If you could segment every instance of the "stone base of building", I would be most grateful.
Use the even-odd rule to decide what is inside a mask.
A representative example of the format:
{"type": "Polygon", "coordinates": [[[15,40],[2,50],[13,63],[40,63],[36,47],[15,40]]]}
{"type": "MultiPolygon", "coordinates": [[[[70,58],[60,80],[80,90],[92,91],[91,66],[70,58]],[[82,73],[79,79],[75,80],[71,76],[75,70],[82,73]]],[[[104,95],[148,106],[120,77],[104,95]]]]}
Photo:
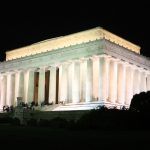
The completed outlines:
{"type": "Polygon", "coordinates": [[[103,106],[106,106],[108,108],[114,108],[119,109],[126,108],[130,107],[128,105],[118,104],[119,103],[113,104],[109,102],[97,101],[95,102],[87,102],[89,103],[85,102],[75,103],[61,104],[57,104],[48,106],[44,106],[41,110],[42,111],[65,111],[80,110],[87,110],[98,109],[103,106]]]}
{"type": "Polygon", "coordinates": [[[29,120],[33,119],[39,121],[42,119],[47,120],[51,120],[55,118],[60,118],[65,119],[69,121],[72,120],[76,121],[81,118],[84,114],[88,113],[90,110],[99,109],[101,109],[99,108],[105,106],[108,108],[112,108],[119,109],[128,108],[128,106],[127,105],[115,104],[111,104],[110,102],[96,101],[95,102],[91,102],[87,103],[87,102],[74,103],[62,104],[46,105],[41,107],[39,106],[35,107],[32,109],[28,109],[24,107],[18,106],[15,109],[13,113],[1,113],[1,115],[0,116],[3,117],[2,114],[10,115],[8,117],[18,118],[19,119],[21,124],[26,125],[29,120]]]}
{"type": "MultiPolygon", "coordinates": [[[[111,109],[112,108],[113,110],[113,108],[117,109],[130,108],[128,107],[130,106],[117,103],[113,104],[110,102],[98,101],[94,101],[92,102],[88,102],[72,103],[62,104],[61,102],[61,104],[45,105],[41,107],[42,106],[37,106],[32,109],[32,110],[39,111],[43,111],[41,112],[47,111],[45,112],[50,111],[71,111],[86,110],[99,109],[99,108],[104,106],[111,109]]],[[[3,109],[0,109],[0,112],[3,112],[3,109]]],[[[24,110],[26,110],[27,111],[25,107],[24,110]]]]}

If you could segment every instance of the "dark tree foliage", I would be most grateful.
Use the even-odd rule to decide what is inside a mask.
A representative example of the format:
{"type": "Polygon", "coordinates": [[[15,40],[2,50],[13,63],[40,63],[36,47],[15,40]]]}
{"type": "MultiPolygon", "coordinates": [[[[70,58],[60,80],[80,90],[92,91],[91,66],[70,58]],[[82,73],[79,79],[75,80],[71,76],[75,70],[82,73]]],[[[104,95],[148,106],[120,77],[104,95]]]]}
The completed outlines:
{"type": "Polygon", "coordinates": [[[139,94],[134,95],[131,101],[130,108],[131,111],[142,112],[150,112],[150,91],[146,92],[142,92],[139,94]]]}

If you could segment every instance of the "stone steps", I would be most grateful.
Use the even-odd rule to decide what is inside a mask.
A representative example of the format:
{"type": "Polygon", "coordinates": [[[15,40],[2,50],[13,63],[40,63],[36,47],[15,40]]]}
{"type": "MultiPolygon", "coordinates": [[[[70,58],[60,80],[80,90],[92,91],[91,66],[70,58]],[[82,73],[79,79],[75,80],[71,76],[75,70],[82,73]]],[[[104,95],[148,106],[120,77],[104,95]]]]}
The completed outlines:
{"type": "Polygon", "coordinates": [[[99,104],[97,103],[79,103],[77,104],[69,104],[61,105],[53,109],[52,111],[62,111],[77,110],[86,110],[97,109],[95,108],[99,106],[99,104]]]}

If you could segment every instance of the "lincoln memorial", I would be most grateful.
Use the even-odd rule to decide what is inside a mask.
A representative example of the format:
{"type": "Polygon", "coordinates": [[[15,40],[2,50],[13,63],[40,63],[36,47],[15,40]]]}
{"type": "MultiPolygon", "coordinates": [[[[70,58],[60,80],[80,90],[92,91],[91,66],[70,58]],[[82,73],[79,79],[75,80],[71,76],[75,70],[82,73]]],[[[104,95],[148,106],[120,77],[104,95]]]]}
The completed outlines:
{"type": "Polygon", "coordinates": [[[144,56],[140,55],[140,47],[100,27],[96,27],[88,30],[72,34],[66,36],[62,36],[46,40],[20,48],[12,50],[6,52],[6,61],[0,63],[0,110],[6,105],[11,106],[17,106],[17,97],[22,97],[24,103],[30,104],[28,103],[34,102],[39,105],[43,102],[51,104],[49,107],[53,107],[52,111],[59,110],[78,110],[91,109],[103,104],[108,107],[117,107],[118,109],[124,106],[129,107],[133,95],[137,94],[143,91],[150,91],[150,59],[144,56]]]}

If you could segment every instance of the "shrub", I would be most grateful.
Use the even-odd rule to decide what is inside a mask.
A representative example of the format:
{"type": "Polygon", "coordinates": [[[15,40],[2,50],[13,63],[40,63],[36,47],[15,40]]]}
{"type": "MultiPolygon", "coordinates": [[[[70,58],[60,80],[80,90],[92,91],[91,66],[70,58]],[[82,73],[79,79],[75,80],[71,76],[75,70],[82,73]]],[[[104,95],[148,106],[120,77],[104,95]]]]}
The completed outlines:
{"type": "Polygon", "coordinates": [[[12,125],[18,125],[16,126],[20,125],[20,120],[17,118],[13,118],[11,122],[12,125]]]}
{"type": "Polygon", "coordinates": [[[31,119],[27,121],[27,125],[32,126],[37,126],[37,120],[35,119],[31,119]]]}
{"type": "Polygon", "coordinates": [[[49,126],[49,120],[44,119],[40,119],[40,121],[38,123],[39,126],[49,126]]]}
{"type": "Polygon", "coordinates": [[[142,112],[147,112],[145,113],[149,112],[150,114],[150,91],[146,92],[142,92],[139,94],[134,95],[131,101],[130,108],[131,111],[142,112]]]}
{"type": "Polygon", "coordinates": [[[67,128],[68,124],[68,122],[64,119],[58,117],[56,118],[55,118],[49,121],[49,126],[53,128],[67,128]]]}
{"type": "Polygon", "coordinates": [[[12,121],[12,118],[8,117],[3,117],[5,118],[0,118],[0,123],[6,123],[4,124],[9,123],[12,121]]]}

